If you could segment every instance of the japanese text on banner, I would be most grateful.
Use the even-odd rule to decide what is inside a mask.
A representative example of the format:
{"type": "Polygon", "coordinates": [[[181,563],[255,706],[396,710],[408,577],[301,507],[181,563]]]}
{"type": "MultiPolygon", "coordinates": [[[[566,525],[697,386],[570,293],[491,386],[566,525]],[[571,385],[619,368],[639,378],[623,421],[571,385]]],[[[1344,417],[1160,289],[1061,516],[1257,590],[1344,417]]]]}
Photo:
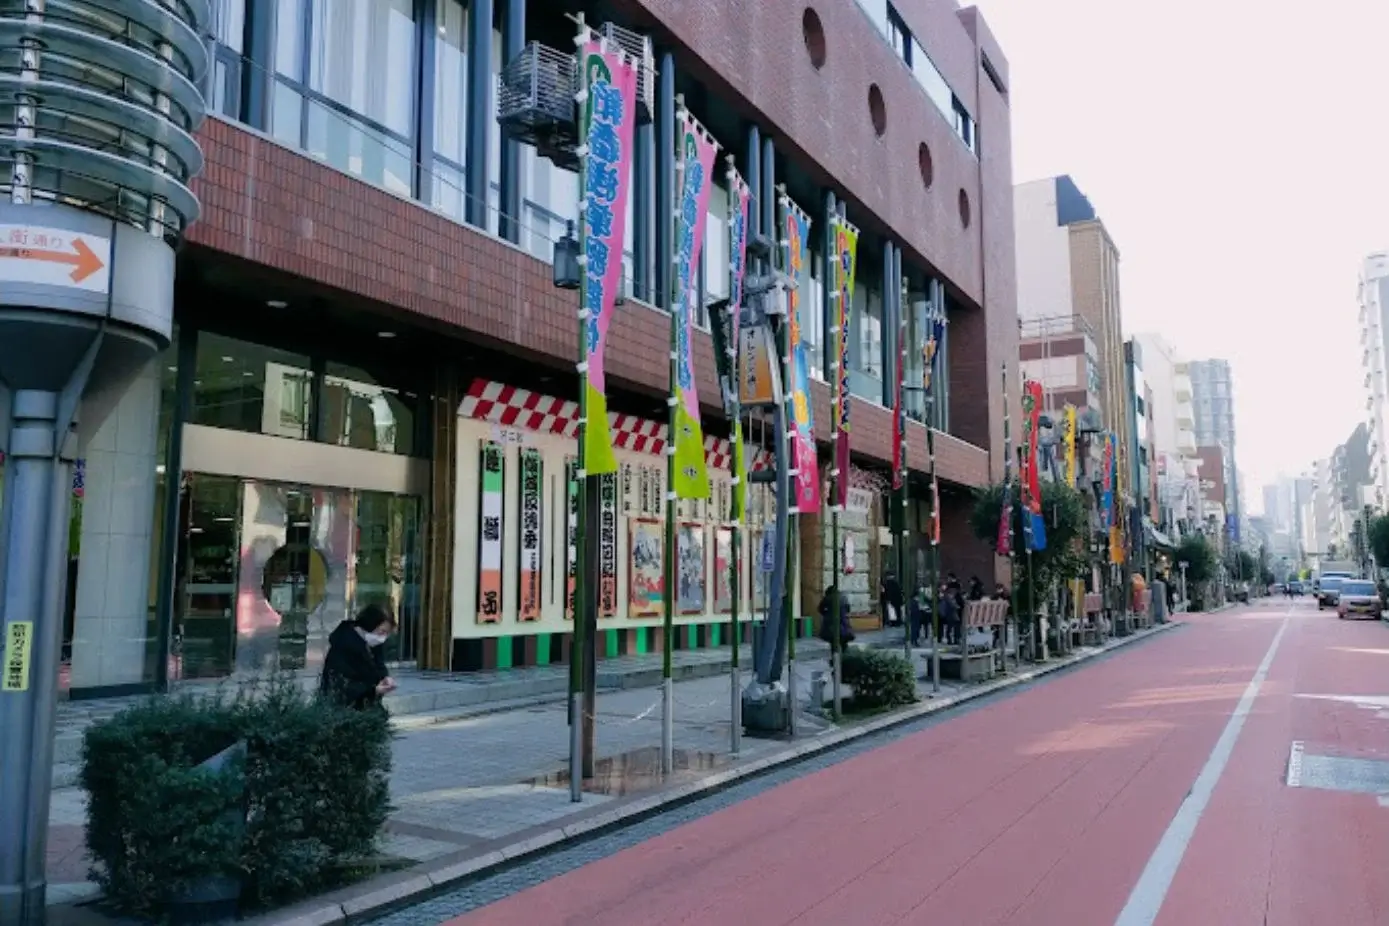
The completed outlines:
{"type": "Polygon", "coordinates": [[[809,365],[806,347],[802,340],[800,320],[804,302],[809,302],[810,283],[809,218],[797,208],[789,207],[785,213],[785,229],[787,245],[787,271],[797,284],[789,291],[787,320],[788,334],[789,387],[792,409],[792,462],[796,472],[794,497],[796,510],[807,514],[820,511],[819,477],[809,390],[809,365]]]}
{"type": "Polygon", "coordinates": [[[502,574],[504,517],[504,447],[497,443],[486,441],[481,447],[480,503],[478,554],[478,623],[496,623],[502,619],[503,597],[503,578],[502,574]]]}
{"type": "Polygon", "coordinates": [[[683,181],[678,202],[675,315],[676,359],[672,392],[676,401],[674,419],[674,492],[679,499],[706,499],[710,491],[694,372],[692,343],[694,302],[699,297],[693,275],[699,265],[717,146],[690,116],[686,115],[680,140],[683,169],[683,181]]]}
{"type": "Polygon", "coordinates": [[[586,418],[584,469],[591,474],[614,473],[617,467],[607,413],[605,354],[608,333],[622,281],[622,261],[635,120],[636,70],[619,51],[606,51],[600,41],[585,45],[582,55],[584,81],[588,94],[581,121],[581,134],[588,152],[584,168],[584,210],[582,216],[582,239],[585,258],[581,282],[581,301],[585,312],[586,418]]]}
{"type": "Polygon", "coordinates": [[[838,346],[836,388],[837,403],[834,440],[835,466],[840,473],[836,481],[836,505],[843,508],[847,503],[849,483],[850,443],[850,410],[851,398],[849,386],[849,338],[856,267],[857,230],[841,221],[835,227],[836,261],[836,285],[838,292],[836,325],[838,329],[836,340],[838,346]]]}

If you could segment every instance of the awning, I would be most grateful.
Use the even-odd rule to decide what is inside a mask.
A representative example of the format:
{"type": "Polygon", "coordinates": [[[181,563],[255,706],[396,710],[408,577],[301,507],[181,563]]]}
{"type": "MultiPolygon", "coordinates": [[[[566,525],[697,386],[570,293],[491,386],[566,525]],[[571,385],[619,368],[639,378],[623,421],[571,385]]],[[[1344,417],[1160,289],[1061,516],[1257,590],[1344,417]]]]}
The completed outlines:
{"type": "Polygon", "coordinates": [[[1149,539],[1154,546],[1169,550],[1173,550],[1177,547],[1166,534],[1156,528],[1151,521],[1145,518],[1145,524],[1149,539]]]}

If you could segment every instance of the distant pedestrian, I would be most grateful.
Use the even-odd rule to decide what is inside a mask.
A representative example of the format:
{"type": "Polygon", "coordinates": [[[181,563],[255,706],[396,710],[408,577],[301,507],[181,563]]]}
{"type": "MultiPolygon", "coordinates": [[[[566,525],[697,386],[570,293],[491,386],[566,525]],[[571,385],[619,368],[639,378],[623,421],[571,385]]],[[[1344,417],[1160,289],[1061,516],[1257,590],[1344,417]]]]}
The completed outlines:
{"type": "Polygon", "coordinates": [[[984,600],[984,590],[983,583],[977,575],[971,577],[969,587],[968,600],[973,601],[984,600]]]}
{"type": "Polygon", "coordinates": [[[953,594],[948,585],[941,587],[938,595],[939,619],[942,630],[943,643],[958,643],[963,603],[958,593],[958,588],[953,594]]]}
{"type": "Polygon", "coordinates": [[[884,574],[880,584],[880,606],[883,614],[884,624],[888,626],[900,626],[903,621],[903,608],[904,604],[903,593],[900,583],[892,570],[887,570],[884,574]]]}
{"type": "Polygon", "coordinates": [[[838,593],[837,585],[833,584],[828,587],[823,596],[818,609],[821,620],[819,637],[825,642],[834,646],[832,609],[835,597],[839,599],[838,617],[839,635],[839,648],[841,653],[855,637],[850,623],[848,598],[838,593]]]}
{"type": "Polygon", "coordinates": [[[359,710],[377,706],[384,696],[396,688],[396,682],[390,677],[385,664],[383,646],[396,629],[396,620],[386,608],[379,604],[369,604],[352,620],[343,620],[331,634],[321,679],[321,690],[325,696],[344,706],[359,710]]]}

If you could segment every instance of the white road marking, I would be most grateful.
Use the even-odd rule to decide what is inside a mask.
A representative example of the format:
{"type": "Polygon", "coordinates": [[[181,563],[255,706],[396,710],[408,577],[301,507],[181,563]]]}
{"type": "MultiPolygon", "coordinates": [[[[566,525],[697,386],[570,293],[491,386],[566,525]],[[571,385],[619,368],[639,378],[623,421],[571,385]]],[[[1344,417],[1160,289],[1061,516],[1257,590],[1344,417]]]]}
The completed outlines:
{"type": "Polygon", "coordinates": [[[1304,749],[1304,744],[1300,741],[1293,741],[1290,748],[1286,783],[1288,787],[1297,788],[1301,786],[1304,749]]]}
{"type": "Polygon", "coordinates": [[[1257,697],[1293,615],[1289,609],[1259,666],[1192,786],[1148,861],[1125,906],[1115,921],[1115,926],[1152,926],[1164,902],[1199,821],[1228,762],[1246,719],[1257,697]]]}

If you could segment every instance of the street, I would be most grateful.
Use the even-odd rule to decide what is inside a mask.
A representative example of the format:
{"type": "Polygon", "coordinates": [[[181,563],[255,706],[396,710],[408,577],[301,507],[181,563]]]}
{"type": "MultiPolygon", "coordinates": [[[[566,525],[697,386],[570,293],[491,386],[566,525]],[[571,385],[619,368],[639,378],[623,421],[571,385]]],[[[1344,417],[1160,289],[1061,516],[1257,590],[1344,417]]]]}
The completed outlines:
{"type": "Polygon", "coordinates": [[[1304,600],[1267,600],[1214,615],[1191,615],[1186,626],[774,787],[623,849],[528,887],[523,873],[513,880],[519,892],[457,917],[447,911],[448,897],[389,916],[382,922],[484,926],[564,924],[931,924],[1067,926],[1376,924],[1389,921],[1389,883],[1382,875],[1389,853],[1389,629],[1379,621],[1346,622],[1304,600]]]}

